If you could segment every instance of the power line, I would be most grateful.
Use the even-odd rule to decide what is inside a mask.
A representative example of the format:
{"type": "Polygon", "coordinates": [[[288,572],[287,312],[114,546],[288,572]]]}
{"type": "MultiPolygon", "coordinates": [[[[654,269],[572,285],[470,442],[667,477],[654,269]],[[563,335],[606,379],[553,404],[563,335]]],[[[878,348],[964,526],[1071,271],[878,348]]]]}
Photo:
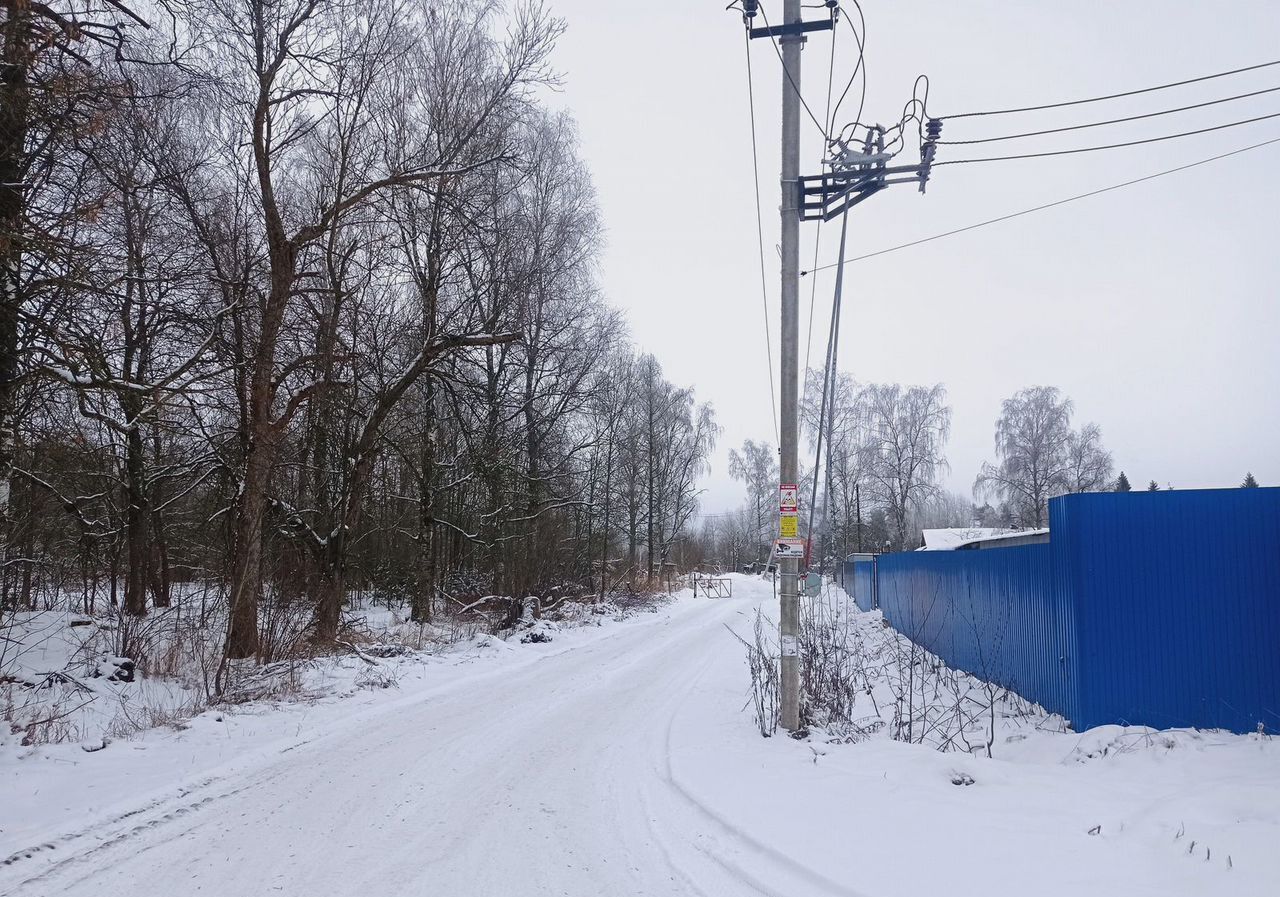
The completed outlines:
{"type": "MultiPolygon", "coordinates": [[[[812,284],[809,310],[808,329],[806,344],[805,363],[803,371],[802,392],[801,404],[802,408],[807,398],[809,361],[811,357],[814,316],[816,301],[816,280],[812,284]]],[[[819,218],[815,232],[814,259],[813,263],[816,268],[819,259],[821,246],[820,242],[821,228],[823,221],[819,218]]]]}
{"type": "Polygon", "coordinates": [[[999,161],[1040,158],[1062,155],[1069,155],[1121,148],[1160,142],[1208,133],[1279,117],[1279,112],[1190,131],[1119,143],[1061,150],[968,159],[934,161],[934,166],[993,162],[999,161]]]}
{"type": "MultiPolygon", "coordinates": [[[[1112,185],[951,230],[844,260],[847,263],[853,263],[920,245],[1038,212],[1187,170],[1274,144],[1280,143],[1280,136],[1272,139],[1183,165],[1112,185]]],[[[839,261],[802,272],[802,276],[837,267],[839,261]]]]}
{"type": "Polygon", "coordinates": [[[991,116],[1044,110],[1104,101],[1159,91],[1257,70],[1273,66],[1280,65],[1280,59],[1222,72],[1160,85],[1102,96],[1024,107],[996,110],[963,113],[933,117],[942,120],[947,120],[971,117],[991,116]]]}
{"type": "MultiPolygon", "coordinates": [[[[853,25],[851,19],[846,15],[845,20],[852,32],[859,51],[858,61],[836,105],[834,110],[829,110],[828,122],[828,134],[833,133],[835,119],[849,91],[861,71],[862,78],[862,88],[859,109],[854,121],[859,122],[865,107],[867,87],[867,81],[865,57],[866,25],[865,17],[858,0],[854,0],[854,5],[858,13],[862,26],[861,34],[853,25]]],[[[833,47],[835,38],[833,30],[833,47]]]]}
{"type": "Polygon", "coordinates": [[[830,46],[828,80],[825,107],[823,120],[824,124],[824,132],[829,138],[833,126],[832,103],[834,83],[834,73],[837,45],[838,29],[832,28],[830,46]]]}
{"type": "MultiPolygon", "coordinates": [[[[820,122],[804,99],[799,86],[795,81],[786,65],[776,38],[770,35],[769,42],[783,67],[784,74],[791,86],[805,111],[822,134],[824,141],[829,141],[830,135],[828,130],[824,124],[820,122]]],[[[762,6],[759,11],[765,23],[766,28],[772,27],[762,6]]]]}
{"type": "MultiPolygon", "coordinates": [[[[830,52],[829,70],[824,120],[829,123],[827,134],[830,134],[834,124],[834,118],[838,110],[838,103],[833,113],[832,106],[835,60],[837,44],[837,30],[833,28],[832,33],[830,52]]],[[[807,399],[808,377],[807,375],[812,346],[813,327],[816,298],[816,280],[811,293],[809,310],[804,372],[803,376],[801,406],[807,399]]],[[[820,253],[820,240],[823,221],[819,219],[815,230],[814,253],[814,265],[817,265],[820,253]]],[[[845,89],[846,93],[857,74],[857,70],[861,65],[862,41],[858,40],[860,54],[859,61],[854,73],[845,89]]]]}
{"type": "MultiPolygon", "coordinates": [[[[835,372],[840,322],[844,273],[843,265],[839,265],[835,283],[825,365],[823,371],[823,385],[814,463],[812,497],[809,510],[808,535],[812,541],[814,516],[817,507],[818,485],[821,474],[821,466],[824,431],[828,441],[828,460],[830,456],[830,421],[828,416],[829,400],[834,401],[835,372]]],[[[844,253],[847,235],[848,211],[841,216],[840,257],[844,253]]],[[[827,496],[824,491],[824,530],[825,526],[827,496]]],[[[820,541],[820,551],[825,555],[825,543],[820,541]]],[[[825,558],[820,556],[820,568],[825,558]]]]}
{"type": "Polygon", "coordinates": [[[779,420],[774,379],[768,305],[767,300],[767,276],[763,238],[762,207],[760,189],[757,133],[755,111],[753,78],[749,37],[744,31],[744,44],[746,51],[753,171],[753,183],[755,199],[761,283],[761,292],[765,331],[772,414],[775,431],[775,439],[780,442],[779,428],[779,420]]]}
{"type": "Polygon", "coordinates": [[[939,140],[936,145],[969,145],[996,142],[1099,127],[1141,120],[1203,108],[1280,91],[1280,85],[1243,94],[1170,109],[1102,121],[1002,136],[963,140],[939,140]]]}

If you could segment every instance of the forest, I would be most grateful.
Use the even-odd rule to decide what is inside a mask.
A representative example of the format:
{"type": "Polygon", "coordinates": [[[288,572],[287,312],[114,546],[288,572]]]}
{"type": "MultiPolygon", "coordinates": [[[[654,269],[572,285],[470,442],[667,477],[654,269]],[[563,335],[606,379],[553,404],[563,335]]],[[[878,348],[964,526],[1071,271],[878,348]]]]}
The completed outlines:
{"type": "Polygon", "coordinates": [[[559,79],[550,55],[565,26],[536,2],[499,8],[490,2],[183,0],[155,5],[106,2],[8,5],[2,33],[5,89],[0,121],[0,612],[57,606],[139,619],[199,587],[201,618],[228,660],[272,661],[302,639],[324,644],[338,637],[348,596],[362,594],[405,607],[419,623],[487,596],[566,596],[648,588],[670,570],[671,548],[696,509],[696,485],[719,435],[712,408],[665,378],[659,362],[636,347],[597,284],[603,228],[571,118],[547,104],[559,79]]]}

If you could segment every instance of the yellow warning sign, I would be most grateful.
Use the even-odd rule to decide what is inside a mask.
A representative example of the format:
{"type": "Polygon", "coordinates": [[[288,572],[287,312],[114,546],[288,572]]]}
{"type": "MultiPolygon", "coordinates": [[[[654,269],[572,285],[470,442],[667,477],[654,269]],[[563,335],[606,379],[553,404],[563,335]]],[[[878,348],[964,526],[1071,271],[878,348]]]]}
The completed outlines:
{"type": "Polygon", "coordinates": [[[798,535],[798,517],[794,515],[780,516],[780,536],[783,538],[796,538],[798,535]]]}

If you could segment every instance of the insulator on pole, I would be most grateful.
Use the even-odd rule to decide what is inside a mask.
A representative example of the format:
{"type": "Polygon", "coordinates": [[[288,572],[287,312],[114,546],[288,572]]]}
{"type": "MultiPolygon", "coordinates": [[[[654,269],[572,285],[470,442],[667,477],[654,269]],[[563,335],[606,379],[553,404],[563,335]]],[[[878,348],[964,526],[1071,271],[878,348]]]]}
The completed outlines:
{"type": "Polygon", "coordinates": [[[925,140],[921,148],[921,161],[919,179],[919,192],[923,194],[926,190],[926,185],[931,172],[931,168],[936,152],[936,144],[942,132],[942,120],[931,118],[925,124],[925,140]]]}
{"type": "Polygon", "coordinates": [[[742,0],[743,14],[745,20],[753,19],[758,13],[759,9],[759,4],[758,0],[742,0]]]}

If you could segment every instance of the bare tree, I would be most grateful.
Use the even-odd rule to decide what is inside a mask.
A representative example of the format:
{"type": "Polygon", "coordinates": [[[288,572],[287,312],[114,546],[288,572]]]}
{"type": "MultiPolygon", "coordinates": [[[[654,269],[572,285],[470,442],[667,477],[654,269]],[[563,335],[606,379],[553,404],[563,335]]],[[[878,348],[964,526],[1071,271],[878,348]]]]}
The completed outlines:
{"type": "MultiPolygon", "coordinates": [[[[165,7],[165,37],[124,43],[126,12],[117,0],[77,6],[79,32],[52,5],[0,3],[5,12],[5,94],[0,100],[0,239],[0,538],[5,539],[0,606],[71,594],[89,612],[101,595],[134,616],[179,600],[200,580],[200,623],[225,635],[206,647],[223,661],[272,660],[301,645],[340,638],[347,601],[357,592],[407,604],[415,621],[492,596],[603,594],[705,558],[708,540],[690,535],[702,476],[719,432],[712,409],[628,342],[621,316],[607,306],[596,279],[601,225],[570,117],[543,109],[539,87],[556,82],[547,58],[562,26],[536,3],[268,0],[174,0],[165,7]]],[[[770,465],[757,514],[757,539],[776,475],[771,449],[761,449],[770,465]]]]}
{"type": "Polygon", "coordinates": [[[184,221],[164,180],[176,125],[170,109],[178,87],[144,70],[143,93],[119,97],[105,127],[78,142],[71,160],[80,168],[79,186],[98,208],[94,217],[79,226],[76,245],[83,269],[74,306],[48,322],[33,352],[36,372],[57,381],[75,394],[80,415],[105,427],[120,444],[123,527],[126,549],[124,607],[134,616],[146,613],[148,592],[158,607],[169,605],[169,575],[162,487],[191,473],[190,469],[162,458],[158,447],[190,395],[213,373],[211,347],[221,325],[222,314],[209,312],[190,242],[176,237],[184,221]]]}
{"type": "Polygon", "coordinates": [[[744,440],[741,453],[731,448],[729,456],[729,472],[732,477],[744,483],[747,490],[747,505],[751,513],[755,561],[761,561],[768,548],[772,533],[775,493],[779,483],[779,464],[777,450],[769,443],[744,440]]]}
{"type": "Polygon", "coordinates": [[[820,540],[818,557],[825,563],[834,547],[856,545],[859,528],[861,488],[866,477],[862,462],[867,456],[866,415],[862,413],[861,389],[850,374],[837,374],[828,385],[826,396],[825,419],[822,414],[823,406],[822,370],[810,369],[806,372],[806,386],[801,410],[802,422],[812,447],[817,448],[820,420],[823,428],[820,468],[813,471],[813,479],[822,478],[815,491],[812,478],[803,493],[816,497],[820,540]]]}
{"type": "Polygon", "coordinates": [[[1003,403],[996,427],[995,447],[998,464],[984,463],[974,487],[976,494],[1002,498],[1007,513],[1016,524],[1040,528],[1047,524],[1048,499],[1070,492],[1093,491],[1105,488],[1110,479],[1113,466],[1110,454],[1101,446],[1101,430],[1094,424],[1088,424],[1079,433],[1071,429],[1072,402],[1055,387],[1036,386],[1021,390],[1003,403]]]}
{"type": "Polygon", "coordinates": [[[872,384],[863,390],[859,404],[865,421],[866,445],[864,452],[868,483],[876,499],[886,510],[891,526],[893,547],[900,550],[907,546],[910,534],[909,515],[938,490],[938,480],[947,467],[944,451],[950,429],[951,409],[945,404],[946,394],[943,385],[903,387],[897,384],[872,384]]]}
{"type": "Polygon", "coordinates": [[[68,297],[68,268],[74,259],[74,233],[79,223],[93,208],[68,199],[79,194],[75,167],[67,166],[72,145],[115,95],[93,64],[101,55],[123,53],[129,28],[147,24],[122,1],[29,3],[24,0],[3,0],[0,25],[0,573],[7,575],[11,522],[11,486],[24,378],[30,373],[27,350],[43,331],[43,324],[68,297]]]}
{"type": "Polygon", "coordinates": [[[1102,446],[1101,431],[1097,424],[1088,423],[1078,431],[1071,432],[1068,442],[1068,474],[1067,491],[1073,493],[1105,491],[1111,486],[1114,464],[1111,453],[1102,446]]]}
{"type": "MultiPolygon", "coordinates": [[[[473,103],[457,109],[457,128],[442,142],[430,128],[414,127],[412,66],[374,66],[376,60],[411,57],[420,34],[442,18],[438,14],[386,0],[372,5],[301,0],[283,4],[254,0],[240,7],[197,1],[192,8],[197,25],[216,37],[209,72],[218,79],[228,126],[248,144],[258,227],[266,255],[262,285],[250,331],[243,470],[235,511],[230,627],[225,652],[230,660],[251,657],[257,653],[256,607],[261,592],[263,527],[271,492],[271,477],[284,435],[299,410],[334,383],[323,378],[302,380],[303,364],[280,360],[279,352],[309,272],[303,268],[333,229],[371,209],[393,191],[420,188],[475,172],[496,160],[474,157],[475,144],[512,97],[546,77],[545,61],[561,26],[534,9],[518,13],[505,45],[488,48],[469,43],[454,47],[454,61],[481,68],[473,103]],[[308,163],[308,145],[317,140],[337,147],[329,166],[317,173],[308,163]],[[300,202],[300,195],[318,195],[318,203],[300,202]]],[[[391,392],[402,392],[430,365],[440,349],[424,346],[391,392]]],[[[475,34],[485,34],[484,8],[466,6],[475,34]]],[[[360,442],[375,440],[384,412],[371,416],[373,427],[360,442]]],[[[321,633],[331,631],[331,612],[319,617],[321,633]]],[[[475,338],[450,334],[442,346],[475,338]]],[[[358,464],[351,474],[354,483],[365,475],[358,464]]]]}

